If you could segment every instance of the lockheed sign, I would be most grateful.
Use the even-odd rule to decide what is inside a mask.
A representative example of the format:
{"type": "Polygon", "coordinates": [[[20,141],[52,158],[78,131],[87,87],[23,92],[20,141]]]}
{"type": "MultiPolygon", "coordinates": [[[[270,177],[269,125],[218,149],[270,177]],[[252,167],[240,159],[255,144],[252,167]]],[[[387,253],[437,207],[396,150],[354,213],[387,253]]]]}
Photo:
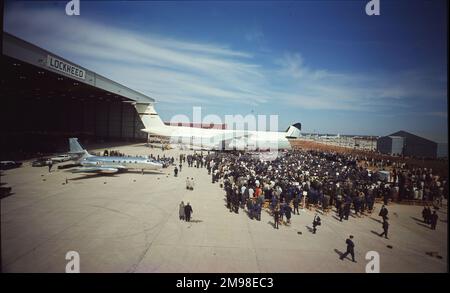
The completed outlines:
{"type": "Polygon", "coordinates": [[[80,68],[70,64],[55,57],[48,55],[47,58],[47,66],[53,69],[64,73],[71,76],[81,79],[85,80],[86,71],[80,68]]]}

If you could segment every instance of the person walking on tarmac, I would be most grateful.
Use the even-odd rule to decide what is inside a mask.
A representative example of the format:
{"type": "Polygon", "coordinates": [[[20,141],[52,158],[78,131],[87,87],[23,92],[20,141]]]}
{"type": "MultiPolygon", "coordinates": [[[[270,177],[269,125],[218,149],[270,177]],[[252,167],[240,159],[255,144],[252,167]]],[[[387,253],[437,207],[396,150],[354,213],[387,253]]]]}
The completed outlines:
{"type": "Polygon", "coordinates": [[[428,206],[424,206],[423,210],[422,211],[422,215],[424,222],[424,223],[428,224],[430,223],[431,211],[428,206]]]}
{"type": "Polygon", "coordinates": [[[289,224],[291,223],[290,218],[291,220],[292,209],[289,204],[286,204],[284,210],[285,216],[286,214],[287,223],[289,224]]]}
{"type": "Polygon", "coordinates": [[[355,261],[354,252],[354,248],[355,246],[353,240],[352,242],[353,236],[354,235],[350,235],[349,238],[346,239],[346,243],[347,247],[346,252],[340,256],[340,259],[343,260],[349,254],[351,255],[352,259],[353,262],[357,262],[355,261]]]}
{"type": "Polygon", "coordinates": [[[278,205],[274,210],[274,214],[273,212],[274,218],[274,227],[275,229],[279,229],[279,223],[280,213],[278,205]]]}
{"type": "Polygon", "coordinates": [[[381,216],[383,220],[383,222],[387,220],[388,211],[386,207],[384,206],[386,205],[383,205],[379,213],[379,216],[381,216]]]}
{"type": "Polygon", "coordinates": [[[185,206],[183,201],[182,200],[179,206],[179,216],[180,220],[185,220],[185,206]]]}
{"type": "Polygon", "coordinates": [[[188,202],[186,206],[184,207],[185,213],[185,218],[187,222],[190,222],[191,216],[191,215],[193,212],[193,210],[189,202],[188,202]]]}
{"type": "Polygon", "coordinates": [[[383,229],[383,233],[380,234],[380,238],[381,237],[384,235],[385,238],[388,239],[388,231],[389,227],[388,218],[386,218],[383,223],[382,225],[383,229]]]}
{"type": "Polygon", "coordinates": [[[436,212],[437,211],[433,211],[433,214],[431,214],[430,219],[431,217],[430,222],[431,228],[432,230],[436,230],[436,226],[438,221],[438,216],[436,212]]]}
{"type": "Polygon", "coordinates": [[[48,159],[47,161],[48,169],[49,174],[50,173],[53,165],[53,161],[50,159],[48,159]]]}
{"type": "Polygon", "coordinates": [[[340,222],[342,222],[342,221],[344,217],[344,205],[342,201],[340,201],[337,203],[338,207],[337,208],[340,222]]]}
{"type": "Polygon", "coordinates": [[[234,191],[232,195],[232,201],[233,211],[238,214],[239,212],[239,194],[237,189],[234,189],[234,191]]]}
{"type": "Polygon", "coordinates": [[[299,208],[298,210],[299,204],[299,200],[300,202],[299,195],[295,195],[294,199],[293,200],[293,212],[295,215],[296,211],[298,215],[299,213],[299,208]]]}
{"type": "Polygon", "coordinates": [[[311,233],[316,234],[317,229],[316,227],[321,225],[321,220],[318,214],[316,213],[314,218],[313,221],[313,232],[311,233]]]}

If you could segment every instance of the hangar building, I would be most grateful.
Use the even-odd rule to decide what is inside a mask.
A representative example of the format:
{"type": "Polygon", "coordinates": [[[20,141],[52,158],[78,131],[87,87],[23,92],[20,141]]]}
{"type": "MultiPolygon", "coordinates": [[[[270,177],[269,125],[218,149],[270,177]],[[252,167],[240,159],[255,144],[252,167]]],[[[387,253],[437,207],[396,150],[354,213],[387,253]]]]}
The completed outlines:
{"type": "Polygon", "coordinates": [[[3,31],[2,54],[0,64],[1,71],[0,80],[0,102],[1,153],[9,159],[13,157],[19,157],[31,152],[44,152],[67,151],[67,137],[79,137],[82,142],[88,143],[98,141],[146,141],[147,135],[139,130],[144,127],[132,103],[137,102],[149,103],[155,101],[151,98],[135,91],[61,57],[3,31]]]}
{"type": "Polygon", "coordinates": [[[377,150],[380,152],[384,154],[395,155],[401,155],[403,154],[404,146],[404,138],[399,136],[393,136],[392,135],[388,136],[380,137],[377,141],[377,150]]]}
{"type": "Polygon", "coordinates": [[[381,137],[377,140],[377,150],[382,153],[386,154],[397,155],[401,155],[425,158],[434,158],[441,157],[442,152],[438,150],[438,143],[405,131],[398,131],[387,136],[381,137]]]}

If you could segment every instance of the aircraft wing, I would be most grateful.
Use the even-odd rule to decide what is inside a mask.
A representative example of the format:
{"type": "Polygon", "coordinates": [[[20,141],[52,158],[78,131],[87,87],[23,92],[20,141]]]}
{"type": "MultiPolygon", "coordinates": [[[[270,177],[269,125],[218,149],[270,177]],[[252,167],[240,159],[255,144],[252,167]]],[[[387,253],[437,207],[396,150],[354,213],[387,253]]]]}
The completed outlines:
{"type": "Polygon", "coordinates": [[[94,167],[82,167],[74,169],[70,172],[75,173],[115,173],[119,171],[119,168],[102,166],[96,166],[94,167]]]}
{"type": "Polygon", "coordinates": [[[247,138],[251,136],[251,134],[245,131],[235,131],[237,132],[228,133],[224,133],[220,134],[210,137],[210,138],[212,141],[221,143],[222,142],[228,142],[234,139],[247,138]]]}
{"type": "Polygon", "coordinates": [[[243,131],[236,132],[238,131],[230,133],[223,133],[216,135],[208,137],[206,140],[202,141],[202,145],[207,148],[210,149],[221,149],[222,145],[223,144],[224,144],[228,147],[229,144],[233,141],[245,140],[249,138],[251,135],[250,133],[243,131]]]}

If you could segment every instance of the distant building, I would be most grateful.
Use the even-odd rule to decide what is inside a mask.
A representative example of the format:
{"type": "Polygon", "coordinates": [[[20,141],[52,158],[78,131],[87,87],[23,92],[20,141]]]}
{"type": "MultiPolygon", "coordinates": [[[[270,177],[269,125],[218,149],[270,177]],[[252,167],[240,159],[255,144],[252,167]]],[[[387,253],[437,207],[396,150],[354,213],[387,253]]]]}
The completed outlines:
{"type": "Polygon", "coordinates": [[[371,136],[355,136],[354,138],[353,136],[354,143],[354,147],[357,149],[375,151],[376,149],[377,141],[377,137],[371,136]]]}
{"type": "Polygon", "coordinates": [[[402,155],[404,152],[404,138],[400,136],[396,136],[390,135],[391,136],[386,136],[378,138],[377,143],[377,150],[382,153],[384,154],[395,155],[402,155]]]}
{"type": "Polygon", "coordinates": [[[437,153],[437,157],[440,158],[448,158],[448,143],[438,143],[437,153]]]}
{"type": "Polygon", "coordinates": [[[434,158],[441,157],[443,152],[441,151],[438,152],[438,143],[410,133],[405,131],[398,131],[387,136],[381,137],[377,140],[377,150],[382,153],[386,154],[397,155],[401,155],[417,157],[430,158],[434,158]]]}

